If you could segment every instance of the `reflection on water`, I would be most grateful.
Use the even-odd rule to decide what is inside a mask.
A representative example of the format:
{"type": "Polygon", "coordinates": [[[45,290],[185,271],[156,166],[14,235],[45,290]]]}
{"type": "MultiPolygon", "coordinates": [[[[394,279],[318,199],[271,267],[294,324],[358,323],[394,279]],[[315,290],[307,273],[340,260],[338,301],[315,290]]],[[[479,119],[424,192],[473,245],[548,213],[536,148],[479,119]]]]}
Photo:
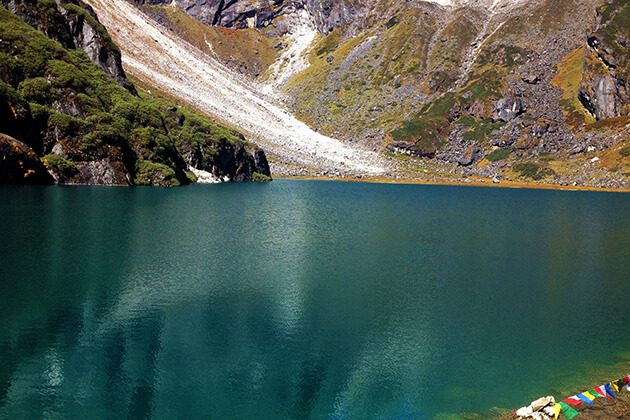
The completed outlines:
{"type": "Polygon", "coordinates": [[[266,185],[227,185],[170,189],[74,188],[0,188],[0,417],[267,418],[336,418],[391,417],[430,418],[444,412],[485,411],[494,406],[512,407],[546,392],[560,392],[584,380],[587,366],[613,366],[616,355],[630,343],[630,313],[626,310],[630,267],[630,200],[627,195],[540,191],[279,181],[266,185]]]}

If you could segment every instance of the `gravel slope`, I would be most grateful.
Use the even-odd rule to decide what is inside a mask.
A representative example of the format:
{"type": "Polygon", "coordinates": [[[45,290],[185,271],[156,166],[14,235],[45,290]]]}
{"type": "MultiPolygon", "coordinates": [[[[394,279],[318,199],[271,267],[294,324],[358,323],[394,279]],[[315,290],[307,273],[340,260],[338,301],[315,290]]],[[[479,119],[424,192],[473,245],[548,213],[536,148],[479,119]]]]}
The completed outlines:
{"type": "Polygon", "coordinates": [[[262,93],[263,87],[241,79],[220,63],[169,32],[124,0],[87,0],[122,51],[124,65],[130,73],[181,99],[202,110],[214,115],[248,133],[253,141],[265,149],[274,161],[275,174],[294,173],[296,168],[300,168],[300,173],[304,175],[322,173],[344,175],[377,175],[384,172],[385,162],[377,153],[356,148],[317,133],[262,93]]]}

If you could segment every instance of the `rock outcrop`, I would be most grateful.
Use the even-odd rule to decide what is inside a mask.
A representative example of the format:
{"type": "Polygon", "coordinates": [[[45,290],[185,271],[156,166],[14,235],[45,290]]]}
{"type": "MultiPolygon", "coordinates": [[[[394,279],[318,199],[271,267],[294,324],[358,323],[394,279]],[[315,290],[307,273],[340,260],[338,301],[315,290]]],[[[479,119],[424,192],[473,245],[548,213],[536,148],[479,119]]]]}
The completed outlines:
{"type": "Polygon", "coordinates": [[[621,17],[629,14],[630,6],[626,5],[618,9],[608,10],[604,22],[601,22],[599,31],[588,38],[583,75],[579,88],[579,99],[586,109],[599,120],[621,116],[630,115],[630,59],[628,52],[630,45],[630,31],[627,26],[628,22],[621,17]]]}
{"type": "Polygon", "coordinates": [[[30,185],[53,184],[53,179],[46,169],[39,157],[29,146],[9,136],[0,133],[0,184],[25,184],[30,185]]]}
{"type": "MultiPolygon", "coordinates": [[[[344,0],[274,0],[270,1],[250,0],[234,0],[230,1],[218,0],[175,0],[174,4],[181,8],[191,16],[207,24],[232,28],[265,28],[275,23],[282,28],[279,33],[283,33],[283,16],[293,13],[298,9],[307,9],[320,32],[328,33],[336,28],[346,25],[355,26],[357,19],[363,9],[367,9],[369,4],[361,5],[352,4],[344,0]]],[[[139,5],[168,5],[173,4],[173,0],[133,0],[139,5]]]]}
{"type": "Polygon", "coordinates": [[[54,4],[50,3],[44,6],[27,0],[0,0],[0,4],[19,17],[25,22],[44,33],[50,38],[59,42],[67,49],[82,49],[93,62],[97,64],[109,75],[120,84],[129,90],[135,92],[133,85],[127,79],[122,65],[120,52],[112,41],[104,27],[99,22],[91,7],[80,0],[58,0],[54,4]]]}

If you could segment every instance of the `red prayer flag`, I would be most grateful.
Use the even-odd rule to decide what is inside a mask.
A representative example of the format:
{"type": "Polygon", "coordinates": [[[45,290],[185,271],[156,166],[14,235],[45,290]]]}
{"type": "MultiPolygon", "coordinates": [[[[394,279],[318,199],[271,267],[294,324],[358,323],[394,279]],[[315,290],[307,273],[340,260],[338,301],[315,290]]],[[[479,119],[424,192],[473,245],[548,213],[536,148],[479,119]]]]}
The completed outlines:
{"type": "Polygon", "coordinates": [[[577,407],[581,405],[582,403],[582,401],[578,398],[576,396],[572,396],[564,399],[562,401],[567,403],[575,407],[577,407]]]}

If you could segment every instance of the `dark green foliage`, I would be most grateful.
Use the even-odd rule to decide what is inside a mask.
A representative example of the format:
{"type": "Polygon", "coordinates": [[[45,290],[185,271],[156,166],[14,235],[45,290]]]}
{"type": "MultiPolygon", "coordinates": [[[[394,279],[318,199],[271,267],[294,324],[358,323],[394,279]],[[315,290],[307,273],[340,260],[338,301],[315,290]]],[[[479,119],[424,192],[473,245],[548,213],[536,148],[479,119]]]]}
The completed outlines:
{"type": "Polygon", "coordinates": [[[52,87],[50,83],[46,78],[40,77],[36,77],[31,79],[27,79],[21,82],[18,87],[18,92],[25,100],[38,103],[50,103],[52,96],[52,87]]]}
{"type": "Polygon", "coordinates": [[[409,143],[414,143],[417,150],[420,154],[429,155],[434,154],[437,149],[445,142],[448,135],[450,114],[456,103],[456,99],[454,94],[449,93],[436,100],[435,102],[425,105],[415,117],[407,121],[398,129],[391,134],[396,141],[401,141],[409,143]]]}
{"type": "Polygon", "coordinates": [[[530,178],[534,180],[540,180],[548,176],[554,175],[554,171],[549,168],[541,168],[538,164],[530,162],[526,162],[524,163],[520,163],[514,166],[514,169],[519,172],[522,177],[530,178]]]}
{"type": "MultiPolygon", "coordinates": [[[[67,178],[71,178],[76,167],[73,162],[87,161],[106,158],[122,163],[137,184],[179,185],[189,183],[191,178],[187,173],[182,153],[198,150],[206,166],[212,166],[217,149],[223,145],[245,143],[242,136],[189,111],[173,106],[165,100],[139,97],[126,90],[109,77],[81,50],[67,50],[0,6],[0,131],[12,135],[30,145],[42,145],[42,153],[50,153],[54,144],[60,143],[68,157],[62,158],[54,154],[48,154],[45,160],[50,167],[67,178]],[[10,130],[18,125],[26,127],[20,130],[10,130]]],[[[54,2],[39,1],[35,7],[43,8],[41,13],[58,13],[54,2]]],[[[66,4],[68,10],[88,20],[95,18],[77,6],[66,4]]],[[[105,31],[100,37],[109,37],[105,31]]]]}
{"type": "Polygon", "coordinates": [[[466,86],[461,93],[461,100],[464,104],[476,102],[476,100],[487,101],[501,96],[501,79],[498,73],[494,70],[487,70],[480,75],[466,86]]]}
{"type": "Polygon", "coordinates": [[[477,65],[482,66],[486,64],[491,64],[511,68],[522,63],[524,57],[526,57],[527,53],[524,49],[511,45],[506,45],[502,44],[490,49],[484,51],[477,60],[477,65]]]}
{"type": "Polygon", "coordinates": [[[138,160],[136,166],[136,174],[135,183],[140,186],[149,185],[172,186],[176,186],[180,185],[180,181],[178,180],[175,172],[173,169],[166,165],[145,160],[138,160]]]}
{"type": "Polygon", "coordinates": [[[261,174],[257,172],[254,172],[252,176],[252,181],[255,182],[269,182],[273,179],[272,178],[266,175],[261,174]]]}
{"type": "Polygon", "coordinates": [[[318,45],[316,52],[316,56],[322,56],[331,53],[335,51],[339,45],[339,34],[335,31],[333,31],[324,38],[318,45]]]}
{"type": "Polygon", "coordinates": [[[43,159],[47,166],[57,174],[64,177],[70,178],[77,174],[78,172],[76,165],[71,161],[61,156],[54,154],[49,154],[43,158],[43,159]]]}
{"type": "Polygon", "coordinates": [[[500,148],[494,151],[486,156],[486,159],[491,162],[495,162],[500,161],[506,159],[510,156],[513,151],[513,148],[509,147],[503,147],[505,148],[500,148]]]}
{"type": "Polygon", "coordinates": [[[385,25],[387,29],[389,29],[393,27],[399,23],[399,20],[397,16],[393,16],[387,21],[385,25]]]}

